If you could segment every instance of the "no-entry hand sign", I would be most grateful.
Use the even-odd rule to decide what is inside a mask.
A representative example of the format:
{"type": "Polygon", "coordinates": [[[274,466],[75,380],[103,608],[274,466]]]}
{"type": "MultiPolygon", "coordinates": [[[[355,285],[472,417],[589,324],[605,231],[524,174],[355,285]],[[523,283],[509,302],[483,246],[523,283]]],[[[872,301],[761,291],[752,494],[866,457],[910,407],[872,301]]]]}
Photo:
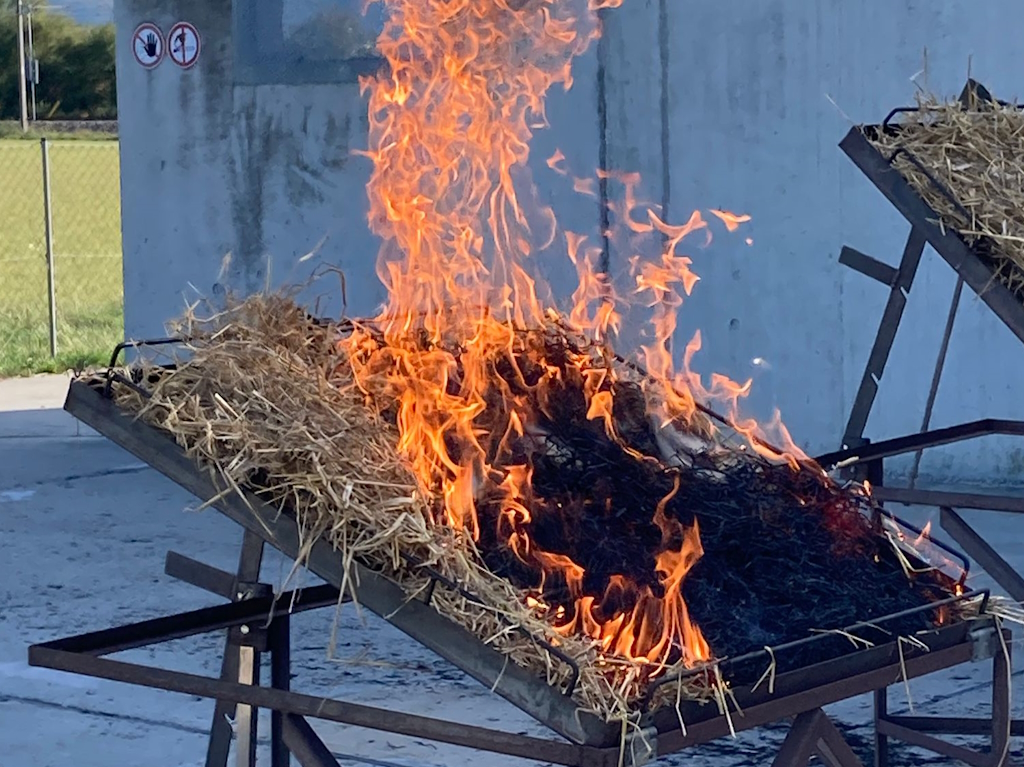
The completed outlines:
{"type": "Polygon", "coordinates": [[[201,47],[200,36],[197,29],[191,24],[187,22],[178,22],[170,29],[167,39],[169,57],[175,64],[184,69],[191,68],[199,58],[201,47]]]}
{"type": "Polygon", "coordinates": [[[163,58],[165,50],[165,44],[162,32],[155,24],[147,22],[139,25],[132,36],[132,48],[135,59],[144,69],[153,69],[160,63],[163,58]]]}

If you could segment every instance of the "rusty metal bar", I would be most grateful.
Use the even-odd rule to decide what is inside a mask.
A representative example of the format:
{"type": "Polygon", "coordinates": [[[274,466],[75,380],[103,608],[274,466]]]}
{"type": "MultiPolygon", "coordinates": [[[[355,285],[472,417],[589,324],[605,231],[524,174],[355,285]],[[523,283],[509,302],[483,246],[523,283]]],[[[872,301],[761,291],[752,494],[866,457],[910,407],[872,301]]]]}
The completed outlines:
{"type": "Polygon", "coordinates": [[[956,511],[948,507],[940,507],[940,525],[964,550],[972,558],[1017,602],[1024,601],[1024,578],[1000,556],[990,544],[968,525],[956,511]]]}
{"type": "Polygon", "coordinates": [[[869,358],[843,435],[843,446],[855,447],[861,442],[874,401],[877,395],[879,382],[882,378],[907,301],[907,297],[917,273],[926,241],[924,235],[914,226],[908,237],[896,276],[891,285],[891,290],[869,358]]]}
{"type": "Polygon", "coordinates": [[[885,501],[905,504],[938,507],[946,506],[952,508],[994,511],[1012,513],[1024,513],[1024,497],[1005,496],[981,493],[966,493],[907,488],[876,485],[872,482],[872,497],[879,501],[885,501]]]}

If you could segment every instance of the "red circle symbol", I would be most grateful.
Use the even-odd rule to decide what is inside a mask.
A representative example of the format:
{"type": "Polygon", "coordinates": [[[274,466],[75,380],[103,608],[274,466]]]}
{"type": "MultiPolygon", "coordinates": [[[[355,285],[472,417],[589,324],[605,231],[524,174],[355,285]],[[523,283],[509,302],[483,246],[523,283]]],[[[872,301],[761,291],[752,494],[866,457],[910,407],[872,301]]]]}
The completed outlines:
{"type": "Polygon", "coordinates": [[[199,57],[201,49],[201,38],[195,26],[186,22],[178,22],[170,30],[167,37],[168,56],[175,64],[184,69],[190,68],[195,64],[199,57]]]}
{"type": "Polygon", "coordinates": [[[161,30],[153,23],[145,22],[137,27],[132,37],[132,48],[134,57],[139,65],[148,70],[153,69],[162,61],[165,53],[165,41],[161,30]]]}

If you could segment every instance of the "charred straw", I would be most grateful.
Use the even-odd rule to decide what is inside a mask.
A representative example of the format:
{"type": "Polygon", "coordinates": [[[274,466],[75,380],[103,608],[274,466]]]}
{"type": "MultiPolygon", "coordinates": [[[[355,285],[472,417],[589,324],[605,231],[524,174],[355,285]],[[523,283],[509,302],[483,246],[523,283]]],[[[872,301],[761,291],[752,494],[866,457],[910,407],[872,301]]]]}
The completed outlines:
{"type": "MultiPolygon", "coordinates": [[[[647,620],[643,599],[662,598],[666,580],[657,571],[660,554],[681,548],[680,537],[696,523],[702,550],[680,586],[690,615],[719,659],[942,599],[952,593],[953,581],[936,570],[910,575],[869,518],[870,498],[834,483],[811,461],[794,468],[712,438],[706,421],[696,420],[686,459],[667,465],[637,377],[621,364],[614,385],[616,437],[588,414],[582,381],[572,376],[568,358],[588,347],[585,339],[569,338],[554,326],[527,335],[518,365],[497,365],[495,385],[531,397],[529,350],[542,345],[547,364],[563,365],[561,382],[537,408],[543,416],[534,435],[512,451],[512,460],[528,461],[533,473],[532,517],[525,528],[538,550],[570,558],[586,573],[578,586],[538,569],[536,561],[513,552],[500,530],[500,508],[485,495],[480,501],[480,540],[435,522],[436,500],[419,484],[396,450],[398,432],[388,407],[376,407],[354,380],[339,327],[316,323],[286,297],[258,295],[204,322],[189,314],[178,333],[193,340],[175,370],[146,372],[154,382],[150,399],[127,387],[114,387],[118,404],[171,434],[190,456],[232,488],[246,488],[297,519],[306,543],[327,539],[346,563],[356,561],[384,573],[414,596],[427,587],[426,564],[460,589],[436,588],[433,607],[517,663],[562,686],[570,673],[534,637],[556,646],[579,664],[581,677],[573,695],[580,705],[609,719],[629,717],[654,678],[684,668],[678,647],[660,667],[610,653],[593,637],[567,630],[581,594],[594,600],[594,614],[607,620],[631,611],[647,620]],[[617,578],[629,588],[609,588],[617,578]]],[[[837,637],[798,655],[779,659],[779,671],[849,652],[849,641],[837,637]]],[[[683,699],[714,699],[713,673],[686,678],[685,686],[665,693],[683,699]]],[[[944,617],[926,608],[887,630],[908,635],[934,626],[944,617]]],[[[732,684],[755,683],[764,668],[736,667],[724,679],[732,684]]]]}

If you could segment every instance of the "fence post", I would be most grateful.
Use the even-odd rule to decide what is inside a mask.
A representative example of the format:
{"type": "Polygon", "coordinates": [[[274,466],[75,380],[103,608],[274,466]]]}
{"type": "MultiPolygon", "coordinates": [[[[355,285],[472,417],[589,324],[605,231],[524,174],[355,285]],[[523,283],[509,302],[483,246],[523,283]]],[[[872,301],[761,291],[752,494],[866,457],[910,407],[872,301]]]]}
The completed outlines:
{"type": "Polygon", "coordinates": [[[49,309],[49,338],[51,358],[56,357],[57,351],[57,325],[55,283],[52,203],[48,139],[42,137],[41,142],[43,182],[45,231],[49,309]]]}

